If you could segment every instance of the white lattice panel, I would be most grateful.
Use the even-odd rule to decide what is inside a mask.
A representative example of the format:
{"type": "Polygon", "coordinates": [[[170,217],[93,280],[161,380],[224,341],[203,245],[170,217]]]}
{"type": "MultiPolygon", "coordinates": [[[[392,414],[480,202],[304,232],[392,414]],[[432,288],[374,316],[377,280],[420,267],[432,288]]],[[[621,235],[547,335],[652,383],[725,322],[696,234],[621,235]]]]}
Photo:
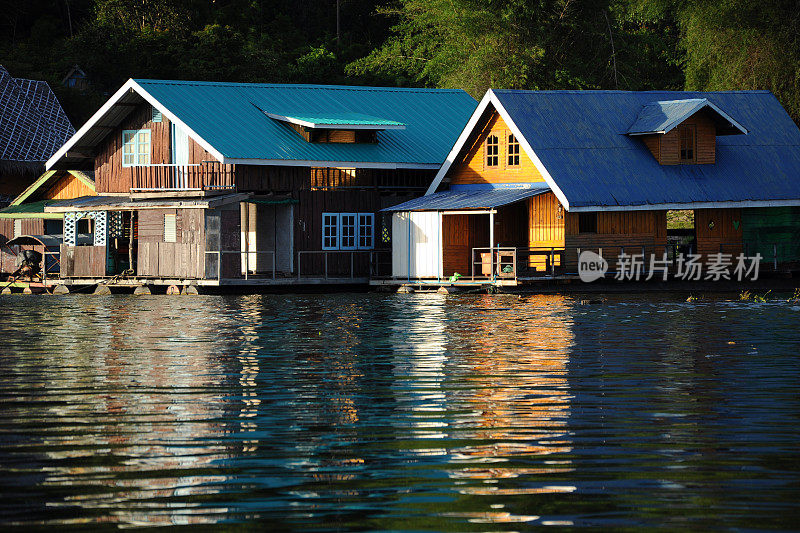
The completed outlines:
{"type": "Polygon", "coordinates": [[[64,214],[63,231],[63,241],[65,245],[74,246],[76,245],[76,226],[78,218],[76,213],[68,212],[64,214]]]}

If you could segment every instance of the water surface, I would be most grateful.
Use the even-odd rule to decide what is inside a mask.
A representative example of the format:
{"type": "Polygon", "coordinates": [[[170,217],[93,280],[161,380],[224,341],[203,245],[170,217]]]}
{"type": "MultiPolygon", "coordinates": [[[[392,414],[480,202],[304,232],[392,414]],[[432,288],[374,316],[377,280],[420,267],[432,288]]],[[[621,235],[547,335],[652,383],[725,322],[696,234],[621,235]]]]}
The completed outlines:
{"type": "Polygon", "coordinates": [[[98,527],[224,524],[288,530],[506,531],[559,526],[634,529],[657,526],[667,529],[793,529],[800,509],[800,418],[799,307],[779,301],[759,304],[718,299],[689,303],[668,296],[614,297],[599,305],[583,305],[572,296],[340,295],[164,297],[103,296],[29,297],[15,295],[0,297],[0,526],[63,527],[91,524],[98,527]]]}

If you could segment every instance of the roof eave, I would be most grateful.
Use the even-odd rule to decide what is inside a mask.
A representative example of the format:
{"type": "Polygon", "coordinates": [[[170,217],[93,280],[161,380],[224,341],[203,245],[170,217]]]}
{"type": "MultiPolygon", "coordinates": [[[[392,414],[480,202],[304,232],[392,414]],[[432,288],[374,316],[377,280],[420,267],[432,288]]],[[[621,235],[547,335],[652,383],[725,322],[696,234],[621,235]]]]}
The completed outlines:
{"type": "Polygon", "coordinates": [[[712,208],[753,208],[776,207],[793,207],[800,206],[800,199],[773,199],[769,200],[717,201],[653,204],[625,205],[603,206],[598,205],[578,206],[571,207],[568,211],[572,212],[623,211],[646,211],[669,210],[686,210],[712,208]]]}

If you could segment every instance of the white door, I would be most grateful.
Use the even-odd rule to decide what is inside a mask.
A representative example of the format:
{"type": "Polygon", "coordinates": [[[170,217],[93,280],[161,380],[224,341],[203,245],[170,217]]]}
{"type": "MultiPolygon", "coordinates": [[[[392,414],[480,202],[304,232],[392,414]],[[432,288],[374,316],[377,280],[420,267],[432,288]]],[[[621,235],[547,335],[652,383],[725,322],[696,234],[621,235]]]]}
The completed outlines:
{"type": "Polygon", "coordinates": [[[173,122],[171,126],[172,146],[171,154],[175,172],[175,188],[183,189],[188,187],[187,179],[187,175],[189,160],[189,141],[188,134],[173,122]]]}

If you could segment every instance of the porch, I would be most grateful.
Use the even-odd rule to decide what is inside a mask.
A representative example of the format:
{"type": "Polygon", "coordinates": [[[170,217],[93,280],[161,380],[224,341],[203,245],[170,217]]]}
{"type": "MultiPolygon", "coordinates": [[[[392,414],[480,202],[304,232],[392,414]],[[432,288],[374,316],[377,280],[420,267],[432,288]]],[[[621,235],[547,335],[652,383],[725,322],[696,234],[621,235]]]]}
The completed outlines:
{"type": "Polygon", "coordinates": [[[151,164],[132,167],[132,182],[131,193],[166,192],[231,192],[236,190],[234,166],[222,164],[214,160],[205,160],[197,164],[151,164]]]}

